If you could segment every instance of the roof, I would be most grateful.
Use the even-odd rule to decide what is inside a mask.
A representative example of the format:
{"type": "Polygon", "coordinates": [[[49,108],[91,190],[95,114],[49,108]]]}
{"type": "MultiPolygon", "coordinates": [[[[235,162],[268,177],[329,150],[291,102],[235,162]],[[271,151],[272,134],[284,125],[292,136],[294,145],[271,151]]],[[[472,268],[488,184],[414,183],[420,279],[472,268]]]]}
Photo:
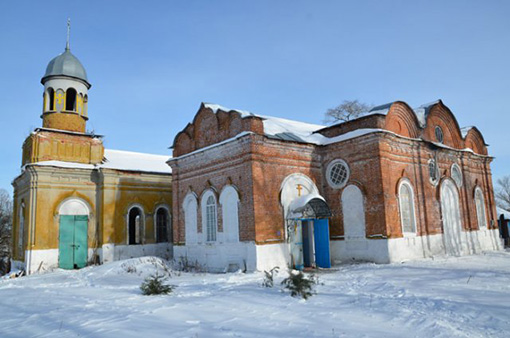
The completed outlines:
{"type": "Polygon", "coordinates": [[[67,76],[82,80],[86,83],[88,88],[91,86],[87,79],[87,75],[85,69],[79,60],[72,54],[70,50],[66,48],[64,52],[51,60],[47,66],[45,74],[41,80],[43,84],[49,77],[56,76],[67,76]]]}
{"type": "Polygon", "coordinates": [[[63,168],[90,169],[97,169],[101,168],[136,172],[147,172],[154,173],[171,174],[172,170],[165,162],[171,157],[167,155],[159,155],[126,151],[107,149],[105,149],[104,158],[103,162],[97,165],[72,162],[56,161],[43,161],[30,164],[30,165],[43,166],[49,166],[63,168]]]}
{"type": "Polygon", "coordinates": [[[251,117],[257,117],[263,120],[264,132],[265,136],[272,138],[284,140],[293,141],[316,144],[320,144],[328,138],[318,134],[314,134],[314,132],[325,127],[325,126],[307,123],[269,116],[256,114],[246,111],[227,108],[216,104],[204,103],[204,107],[212,110],[215,114],[220,110],[226,112],[238,112],[242,118],[251,117]]]}

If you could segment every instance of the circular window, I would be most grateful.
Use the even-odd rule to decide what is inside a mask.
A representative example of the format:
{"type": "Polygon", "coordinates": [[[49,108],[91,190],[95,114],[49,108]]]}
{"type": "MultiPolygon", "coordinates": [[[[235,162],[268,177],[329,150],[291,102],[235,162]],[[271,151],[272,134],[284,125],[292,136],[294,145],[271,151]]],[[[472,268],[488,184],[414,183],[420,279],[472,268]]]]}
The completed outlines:
{"type": "Polygon", "coordinates": [[[333,161],[328,165],[326,174],[327,180],[329,184],[332,188],[340,188],[344,186],[347,182],[349,178],[350,172],[347,163],[340,159],[338,159],[333,161]]]}
{"type": "Polygon", "coordinates": [[[435,135],[436,139],[439,143],[443,143],[444,136],[443,133],[442,129],[438,126],[436,126],[435,129],[435,135]]]}
{"type": "Polygon", "coordinates": [[[428,163],[429,169],[429,174],[430,182],[434,185],[436,185],[438,183],[439,179],[439,169],[434,159],[430,159],[428,163]]]}
{"type": "Polygon", "coordinates": [[[454,163],[451,168],[451,176],[453,180],[454,180],[458,188],[459,186],[459,189],[462,185],[462,173],[460,167],[456,164],[454,163]]]}

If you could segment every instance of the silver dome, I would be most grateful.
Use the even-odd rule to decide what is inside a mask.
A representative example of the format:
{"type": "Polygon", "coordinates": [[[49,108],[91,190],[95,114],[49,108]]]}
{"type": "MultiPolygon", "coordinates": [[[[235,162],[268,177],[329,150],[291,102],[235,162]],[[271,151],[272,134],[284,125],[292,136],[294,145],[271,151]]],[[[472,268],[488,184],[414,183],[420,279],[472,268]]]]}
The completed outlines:
{"type": "Polygon", "coordinates": [[[85,82],[88,88],[91,86],[87,78],[86,72],[83,66],[79,60],[66,48],[65,52],[52,59],[47,66],[45,74],[41,80],[41,83],[44,83],[49,77],[56,76],[67,76],[79,79],[85,82]]]}

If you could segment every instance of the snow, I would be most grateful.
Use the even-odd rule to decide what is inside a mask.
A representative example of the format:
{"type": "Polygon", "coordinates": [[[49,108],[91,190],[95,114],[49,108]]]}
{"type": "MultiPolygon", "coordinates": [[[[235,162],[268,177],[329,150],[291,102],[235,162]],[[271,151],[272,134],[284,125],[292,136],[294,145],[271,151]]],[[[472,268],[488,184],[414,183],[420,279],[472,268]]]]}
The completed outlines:
{"type": "Polygon", "coordinates": [[[474,128],[474,126],[468,126],[461,128],[461,134],[463,138],[465,138],[470,130],[474,128]]]}
{"type": "Polygon", "coordinates": [[[435,100],[435,101],[425,104],[424,104],[417,108],[414,108],[413,110],[420,124],[421,128],[423,128],[426,126],[426,122],[429,111],[431,107],[438,103],[440,103],[440,100],[435,100]]]}
{"type": "Polygon", "coordinates": [[[96,169],[101,168],[128,171],[146,172],[157,173],[171,174],[171,168],[166,163],[171,157],[167,155],[159,155],[126,151],[107,149],[105,149],[103,163],[97,165],[72,162],[58,161],[44,161],[32,163],[29,165],[44,166],[49,166],[63,168],[86,169],[96,169]]]}
{"type": "Polygon", "coordinates": [[[117,150],[105,149],[105,162],[99,166],[103,168],[123,170],[164,173],[171,174],[171,169],[165,162],[169,160],[170,156],[166,155],[157,155],[151,154],[117,150]]]}
{"type": "Polygon", "coordinates": [[[233,109],[227,108],[223,106],[217,104],[211,103],[203,103],[204,107],[212,110],[214,114],[218,114],[216,113],[220,110],[226,112],[227,112],[233,111],[238,113],[242,116],[240,117],[256,116],[250,112],[242,110],[233,109]]]}
{"type": "Polygon", "coordinates": [[[150,257],[132,259],[74,271],[57,270],[53,273],[10,279],[0,279],[0,337],[76,337],[137,337],[141,334],[150,337],[262,337],[506,337],[510,326],[510,252],[491,252],[481,255],[417,261],[401,264],[366,264],[337,266],[330,270],[318,273],[320,284],[316,288],[317,294],[306,300],[291,297],[288,292],[282,292],[279,285],[287,274],[284,270],[275,276],[275,288],[261,288],[263,273],[194,274],[169,271],[161,259],[150,257]],[[142,296],[139,287],[145,277],[156,272],[160,274],[172,273],[169,283],[177,287],[169,296],[142,296]]]}

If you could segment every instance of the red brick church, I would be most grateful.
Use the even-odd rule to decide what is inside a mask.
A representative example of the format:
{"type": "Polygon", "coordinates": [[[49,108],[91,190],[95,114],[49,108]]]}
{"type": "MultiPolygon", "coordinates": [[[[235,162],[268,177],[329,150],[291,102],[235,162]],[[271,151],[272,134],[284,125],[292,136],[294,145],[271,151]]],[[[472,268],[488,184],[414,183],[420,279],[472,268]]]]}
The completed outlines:
{"type": "Polygon", "coordinates": [[[482,135],[476,127],[460,128],[451,110],[439,100],[415,109],[400,101],[373,108],[367,116],[327,127],[229,109],[213,104],[202,104],[193,120],[174,139],[173,158],[168,161],[173,173],[174,257],[184,256],[205,266],[212,271],[250,270],[289,266],[300,269],[307,266],[330,267],[332,263],[356,260],[382,263],[444,255],[462,255],[501,248],[490,168],[491,160],[482,135]]]}

